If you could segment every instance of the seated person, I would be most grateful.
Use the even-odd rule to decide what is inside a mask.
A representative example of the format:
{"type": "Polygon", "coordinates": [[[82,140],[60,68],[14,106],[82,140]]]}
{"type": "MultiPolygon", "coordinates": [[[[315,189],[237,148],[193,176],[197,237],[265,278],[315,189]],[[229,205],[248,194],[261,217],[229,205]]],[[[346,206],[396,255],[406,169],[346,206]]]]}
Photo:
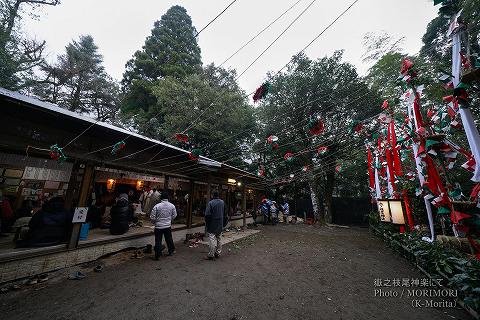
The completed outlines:
{"type": "Polygon", "coordinates": [[[22,203],[21,207],[18,210],[16,214],[16,218],[31,217],[33,214],[34,206],[34,202],[33,204],[32,200],[23,200],[22,203]]]}
{"type": "Polygon", "coordinates": [[[133,221],[135,220],[134,211],[133,207],[129,203],[128,199],[128,195],[124,193],[119,195],[115,204],[110,211],[111,218],[110,229],[110,233],[113,235],[120,235],[126,233],[129,229],[129,222],[133,221]]]}
{"type": "Polygon", "coordinates": [[[10,231],[10,227],[13,225],[14,221],[14,216],[10,201],[6,196],[2,196],[1,191],[0,192],[0,235],[2,232],[6,232],[10,231]]]}
{"type": "Polygon", "coordinates": [[[98,202],[98,203],[91,205],[88,210],[87,215],[86,222],[90,223],[90,228],[92,229],[100,227],[102,223],[103,209],[103,204],[100,203],[102,202],[98,202]]]}
{"type": "Polygon", "coordinates": [[[72,222],[72,216],[64,207],[64,200],[60,197],[54,197],[45,203],[40,210],[33,215],[29,223],[29,228],[26,239],[18,242],[18,246],[25,247],[38,247],[54,245],[67,241],[66,240],[71,231],[72,222]]]}

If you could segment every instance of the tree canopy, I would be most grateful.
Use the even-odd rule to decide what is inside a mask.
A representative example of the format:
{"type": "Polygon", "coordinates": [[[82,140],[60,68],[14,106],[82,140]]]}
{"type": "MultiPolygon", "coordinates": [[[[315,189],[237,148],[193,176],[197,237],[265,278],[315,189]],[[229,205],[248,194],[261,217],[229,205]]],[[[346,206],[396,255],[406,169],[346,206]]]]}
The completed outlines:
{"type": "Polygon", "coordinates": [[[224,160],[232,158],[233,164],[242,165],[242,145],[250,141],[255,128],[252,106],[248,104],[245,96],[234,80],[235,73],[210,65],[203,69],[201,73],[189,75],[181,79],[166,77],[156,82],[152,87],[152,92],[157,102],[145,111],[141,110],[132,118],[137,130],[146,135],[182,145],[174,140],[173,135],[184,131],[188,134],[190,143],[201,149],[205,155],[224,160]]]}
{"type": "Polygon", "coordinates": [[[20,22],[22,15],[26,13],[35,18],[37,18],[36,14],[41,6],[49,5],[54,6],[59,4],[60,0],[47,0],[43,1],[23,0],[0,0],[0,86],[14,90],[21,90],[26,88],[35,83],[36,77],[35,73],[37,68],[43,61],[43,53],[45,46],[45,42],[36,40],[28,37],[21,31],[21,26],[20,22]]]}
{"type": "Polygon", "coordinates": [[[352,156],[356,149],[362,149],[361,140],[354,137],[354,132],[348,129],[353,127],[356,121],[365,119],[379,111],[380,99],[357,74],[355,67],[348,63],[342,61],[342,51],[337,51],[332,56],[313,60],[303,55],[296,57],[286,72],[281,73],[271,81],[272,87],[271,92],[258,111],[264,139],[260,141],[261,145],[269,135],[279,136],[279,149],[272,152],[264,149],[264,156],[257,160],[267,171],[271,171],[274,181],[276,176],[287,177],[293,172],[297,175],[302,175],[302,167],[308,168],[305,178],[310,189],[315,210],[320,220],[329,222],[331,218],[331,198],[334,191],[337,165],[355,160],[352,156]],[[323,123],[324,131],[317,135],[308,134],[307,125],[309,119],[317,119],[323,123]],[[287,152],[293,153],[294,161],[285,161],[284,157],[287,152]],[[327,147],[326,153],[318,152],[318,147],[327,147]],[[322,209],[321,203],[327,204],[322,209]]]}
{"type": "Polygon", "coordinates": [[[123,110],[127,112],[135,112],[141,109],[146,110],[155,103],[155,96],[151,90],[156,81],[169,77],[181,79],[187,76],[201,71],[201,52],[196,40],[196,30],[186,10],[180,6],[173,6],[162,16],[160,20],[155,22],[150,36],[148,36],[141,50],[136,51],[132,59],[127,62],[122,84],[125,95],[123,102],[123,110]]]}
{"type": "Polygon", "coordinates": [[[45,63],[41,66],[45,76],[43,80],[38,82],[33,91],[43,99],[58,104],[72,111],[88,114],[101,121],[110,121],[114,119],[119,108],[119,87],[107,74],[103,66],[103,57],[99,52],[94,40],[90,35],[80,37],[78,41],[74,40],[65,48],[65,53],[59,56],[56,63],[51,65],[45,63]]]}

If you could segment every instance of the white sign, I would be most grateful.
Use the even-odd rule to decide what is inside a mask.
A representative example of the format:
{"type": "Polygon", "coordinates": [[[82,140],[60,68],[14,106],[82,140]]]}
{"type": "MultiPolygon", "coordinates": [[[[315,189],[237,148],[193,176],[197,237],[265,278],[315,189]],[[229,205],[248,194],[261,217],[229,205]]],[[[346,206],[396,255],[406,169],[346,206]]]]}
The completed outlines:
{"type": "Polygon", "coordinates": [[[86,221],[88,209],[87,207],[76,207],[75,210],[72,221],[72,223],[83,223],[86,221]]]}

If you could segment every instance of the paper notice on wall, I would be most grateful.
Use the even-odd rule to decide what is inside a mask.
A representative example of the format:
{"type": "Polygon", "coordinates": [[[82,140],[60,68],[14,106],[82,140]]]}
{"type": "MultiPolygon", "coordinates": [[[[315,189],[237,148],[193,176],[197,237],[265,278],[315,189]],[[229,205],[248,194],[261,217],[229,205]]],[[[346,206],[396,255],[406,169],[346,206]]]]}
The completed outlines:
{"type": "Polygon", "coordinates": [[[33,193],[32,192],[30,188],[23,188],[22,191],[21,195],[24,196],[29,196],[33,193]]]}
{"type": "MultiPolygon", "coordinates": [[[[23,170],[17,169],[6,169],[3,175],[6,177],[15,178],[21,178],[23,175],[23,170]]],[[[3,169],[4,168],[0,168],[0,174],[2,173],[3,169]]]]}
{"type": "Polygon", "coordinates": [[[32,180],[35,178],[35,168],[31,167],[26,167],[24,171],[23,178],[23,179],[32,180]]]}
{"type": "Polygon", "coordinates": [[[59,180],[61,171],[59,170],[50,170],[50,174],[49,175],[48,180],[55,181],[61,181],[59,180]]]}
{"type": "Polygon", "coordinates": [[[48,180],[49,175],[50,173],[50,169],[43,168],[39,168],[38,171],[39,171],[38,176],[38,180],[48,180]]]}
{"type": "Polygon", "coordinates": [[[76,207],[72,221],[72,223],[83,223],[86,221],[88,209],[87,207],[76,207]]]}
{"type": "Polygon", "coordinates": [[[55,181],[46,181],[44,187],[46,189],[59,189],[60,183],[61,182],[55,181]]]}

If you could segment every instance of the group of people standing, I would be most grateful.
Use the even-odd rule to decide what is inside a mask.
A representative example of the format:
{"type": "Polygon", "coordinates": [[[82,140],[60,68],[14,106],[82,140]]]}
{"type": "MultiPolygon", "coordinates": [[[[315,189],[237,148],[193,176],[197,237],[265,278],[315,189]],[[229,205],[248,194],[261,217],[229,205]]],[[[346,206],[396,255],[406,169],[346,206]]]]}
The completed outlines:
{"type": "Polygon", "coordinates": [[[264,198],[259,206],[258,205],[257,211],[263,215],[263,224],[269,224],[274,225],[279,222],[279,214],[282,213],[283,215],[284,222],[287,223],[290,215],[290,211],[288,202],[284,201],[283,205],[269,199],[264,198]]]}
{"type": "MultiPolygon", "coordinates": [[[[160,192],[160,202],[154,205],[150,213],[150,219],[155,227],[155,260],[159,260],[159,257],[162,256],[162,238],[165,237],[169,257],[175,253],[175,247],[173,242],[171,226],[173,220],[177,217],[176,207],[168,201],[168,194],[165,192],[160,192]]],[[[208,233],[209,243],[209,252],[206,259],[213,260],[220,257],[221,251],[221,234],[224,226],[225,208],[225,204],[223,200],[219,199],[219,191],[213,191],[213,199],[209,201],[205,211],[206,232],[208,233]]]]}

